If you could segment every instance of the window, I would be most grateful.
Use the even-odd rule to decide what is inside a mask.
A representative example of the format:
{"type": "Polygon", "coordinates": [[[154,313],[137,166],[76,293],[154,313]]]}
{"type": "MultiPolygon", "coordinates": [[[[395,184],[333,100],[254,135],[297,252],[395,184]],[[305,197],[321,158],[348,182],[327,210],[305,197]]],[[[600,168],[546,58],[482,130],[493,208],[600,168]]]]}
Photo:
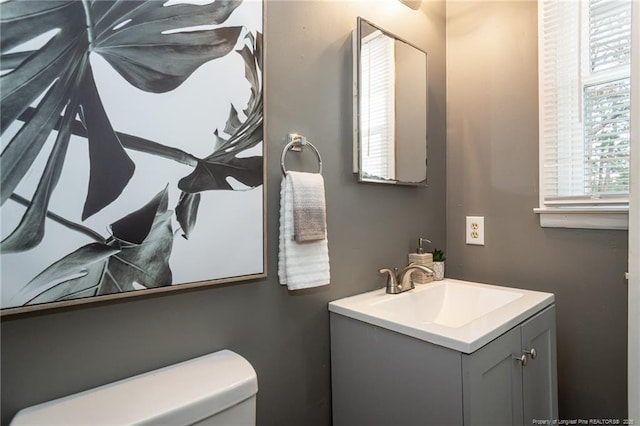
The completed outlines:
{"type": "Polygon", "coordinates": [[[541,226],[626,229],[628,218],[630,119],[631,5],[631,0],[593,0],[585,1],[539,0],[540,177],[540,208],[535,210],[541,214],[541,226]]]}
{"type": "Polygon", "coordinates": [[[360,126],[362,145],[362,170],[373,176],[388,179],[395,179],[395,150],[394,146],[395,134],[395,120],[394,116],[395,98],[395,77],[394,40],[378,30],[364,37],[361,47],[361,81],[360,126]]]}

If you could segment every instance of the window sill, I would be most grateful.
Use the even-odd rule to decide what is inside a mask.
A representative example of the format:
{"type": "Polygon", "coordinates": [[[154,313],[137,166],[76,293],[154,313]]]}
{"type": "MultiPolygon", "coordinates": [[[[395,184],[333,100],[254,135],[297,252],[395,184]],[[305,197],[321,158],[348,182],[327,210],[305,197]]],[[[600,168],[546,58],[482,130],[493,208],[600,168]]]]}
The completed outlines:
{"type": "Polygon", "coordinates": [[[597,229],[620,230],[628,230],[628,207],[591,208],[554,208],[546,207],[533,209],[535,213],[540,214],[540,227],[581,229],[597,229]]]}

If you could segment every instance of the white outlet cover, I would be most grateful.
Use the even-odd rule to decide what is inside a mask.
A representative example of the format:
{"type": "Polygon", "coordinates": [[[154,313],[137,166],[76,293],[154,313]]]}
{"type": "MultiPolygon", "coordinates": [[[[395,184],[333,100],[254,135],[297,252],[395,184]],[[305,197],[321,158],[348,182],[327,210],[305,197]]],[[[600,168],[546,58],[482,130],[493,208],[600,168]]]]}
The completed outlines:
{"type": "Polygon", "coordinates": [[[473,245],[480,245],[484,246],[485,242],[484,241],[484,216],[466,216],[466,244],[473,245]]]}

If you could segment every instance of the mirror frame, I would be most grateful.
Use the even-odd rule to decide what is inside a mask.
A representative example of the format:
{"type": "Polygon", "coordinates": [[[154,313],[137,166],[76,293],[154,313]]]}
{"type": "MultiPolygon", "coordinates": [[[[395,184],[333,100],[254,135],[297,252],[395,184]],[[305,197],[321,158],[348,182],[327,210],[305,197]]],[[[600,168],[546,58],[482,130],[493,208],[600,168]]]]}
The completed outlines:
{"type": "Polygon", "coordinates": [[[353,102],[353,173],[357,175],[358,182],[369,183],[379,183],[396,185],[424,187],[428,186],[428,85],[428,53],[414,44],[384,29],[368,20],[358,16],[357,19],[357,28],[352,32],[353,70],[352,98],[353,102]],[[426,106],[424,119],[427,124],[427,128],[425,140],[425,175],[423,180],[414,182],[379,178],[365,177],[362,173],[362,157],[360,154],[361,139],[360,126],[360,95],[359,91],[361,86],[361,43],[362,27],[363,23],[372,27],[397,41],[402,42],[425,54],[425,66],[426,106]]]}

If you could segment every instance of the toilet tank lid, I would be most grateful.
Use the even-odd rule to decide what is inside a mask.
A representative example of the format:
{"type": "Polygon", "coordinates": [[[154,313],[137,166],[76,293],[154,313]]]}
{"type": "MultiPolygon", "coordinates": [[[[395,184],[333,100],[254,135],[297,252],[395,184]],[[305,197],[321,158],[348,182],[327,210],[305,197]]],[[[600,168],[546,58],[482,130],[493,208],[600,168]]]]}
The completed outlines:
{"type": "Polygon", "coordinates": [[[44,424],[84,425],[93,424],[117,424],[122,425],[145,424],[191,424],[231,407],[255,395],[258,389],[255,370],[245,358],[229,350],[217,352],[95,388],[65,397],[40,404],[21,410],[12,421],[11,425],[44,424]]]}

